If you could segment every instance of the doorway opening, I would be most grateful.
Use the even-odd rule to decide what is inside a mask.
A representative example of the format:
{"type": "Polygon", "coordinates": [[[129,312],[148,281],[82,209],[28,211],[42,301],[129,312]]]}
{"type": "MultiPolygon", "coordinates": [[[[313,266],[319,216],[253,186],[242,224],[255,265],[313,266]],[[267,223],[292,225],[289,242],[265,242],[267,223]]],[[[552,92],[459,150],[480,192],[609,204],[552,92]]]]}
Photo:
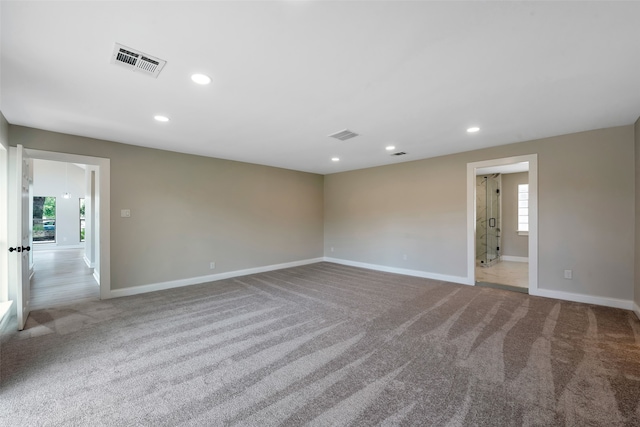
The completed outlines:
{"type": "Polygon", "coordinates": [[[468,193],[467,209],[468,223],[468,283],[478,286],[491,287],[533,294],[537,292],[537,154],[471,163],[467,164],[468,193]]]}
{"type": "Polygon", "coordinates": [[[30,283],[31,309],[51,308],[56,306],[100,299],[99,283],[93,275],[94,271],[95,238],[86,239],[86,235],[94,236],[93,224],[95,223],[95,173],[90,165],[38,159],[32,159],[31,210],[31,222],[32,250],[30,254],[30,283]]]}
{"type": "MultiPolygon", "coordinates": [[[[23,176],[23,164],[25,160],[31,163],[24,165],[32,173],[32,164],[40,160],[62,163],[67,169],[71,164],[82,167],[83,181],[82,190],[70,191],[68,179],[68,168],[65,174],[64,192],[56,191],[56,208],[55,218],[42,219],[42,233],[45,238],[45,224],[51,232],[55,230],[55,243],[40,242],[35,245],[59,245],[67,242],[66,250],[74,248],[69,236],[73,235],[78,242],[74,249],[84,248],[81,259],[92,272],[99,289],[97,293],[100,299],[110,298],[110,159],[29,149],[24,149],[20,144],[14,150],[18,154],[12,164],[15,176],[23,176]],[[64,231],[60,209],[64,205],[63,200],[67,202],[74,218],[73,224],[69,226],[69,232],[64,231]],[[79,242],[84,224],[84,242],[79,242]],[[84,212],[81,212],[81,203],[80,199],[84,199],[84,212]]],[[[17,302],[18,320],[18,330],[24,328],[30,309],[30,280],[33,273],[33,253],[30,248],[34,246],[33,237],[33,175],[27,192],[23,189],[22,194],[17,194],[17,184],[14,182],[9,212],[12,213],[10,221],[12,228],[28,230],[28,239],[23,239],[23,256],[14,260],[10,272],[15,275],[10,292],[17,302]],[[25,200],[29,201],[22,210],[16,206],[25,200]]]]}

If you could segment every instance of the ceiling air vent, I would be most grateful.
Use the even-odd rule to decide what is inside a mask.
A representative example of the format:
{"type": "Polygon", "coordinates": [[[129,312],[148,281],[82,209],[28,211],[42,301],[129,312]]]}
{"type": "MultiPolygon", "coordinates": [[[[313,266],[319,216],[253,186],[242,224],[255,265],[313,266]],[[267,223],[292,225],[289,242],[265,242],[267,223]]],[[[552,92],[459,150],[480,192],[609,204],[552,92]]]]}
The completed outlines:
{"type": "Polygon", "coordinates": [[[400,156],[408,154],[405,152],[400,151],[402,152],[397,152],[390,155],[393,156],[400,156]]]}
{"type": "Polygon", "coordinates": [[[334,138],[344,141],[355,137],[359,135],[347,129],[343,130],[327,136],[334,138]]]}
{"type": "Polygon", "coordinates": [[[128,47],[115,43],[114,50],[111,59],[111,63],[125,67],[133,71],[141,73],[156,78],[165,65],[166,61],[128,47]]]}

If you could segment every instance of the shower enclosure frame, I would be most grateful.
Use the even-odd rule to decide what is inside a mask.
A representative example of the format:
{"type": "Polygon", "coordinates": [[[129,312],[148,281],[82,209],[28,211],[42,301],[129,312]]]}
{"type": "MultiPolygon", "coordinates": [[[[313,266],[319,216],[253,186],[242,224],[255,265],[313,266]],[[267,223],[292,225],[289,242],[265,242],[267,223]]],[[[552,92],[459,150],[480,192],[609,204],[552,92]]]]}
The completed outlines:
{"type": "Polygon", "coordinates": [[[501,251],[502,205],[502,196],[501,192],[502,186],[502,174],[498,173],[491,174],[482,174],[477,176],[476,196],[476,256],[479,266],[486,267],[490,267],[500,261],[501,251]],[[484,189],[480,192],[484,184],[484,189]]]}

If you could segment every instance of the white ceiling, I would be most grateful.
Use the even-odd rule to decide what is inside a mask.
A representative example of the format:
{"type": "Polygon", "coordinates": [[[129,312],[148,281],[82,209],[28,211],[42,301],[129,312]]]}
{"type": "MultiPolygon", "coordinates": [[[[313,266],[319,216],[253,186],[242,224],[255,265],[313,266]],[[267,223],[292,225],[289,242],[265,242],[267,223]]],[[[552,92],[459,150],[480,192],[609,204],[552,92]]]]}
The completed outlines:
{"type": "Polygon", "coordinates": [[[125,143],[324,174],[412,160],[567,133],[634,123],[640,113],[640,2],[384,2],[292,1],[160,2],[1,1],[1,27],[0,108],[10,123],[125,143]],[[168,61],[156,80],[109,63],[116,42],[168,61]],[[326,136],[347,128],[361,135],[344,143],[326,136]],[[204,72],[214,79],[206,88],[190,82],[192,72],[204,72]],[[391,143],[408,155],[393,158],[384,148],[391,143]],[[162,124],[152,120],[155,114],[167,115],[172,121],[162,124]],[[465,129],[475,124],[482,130],[468,135],[465,129]]]}

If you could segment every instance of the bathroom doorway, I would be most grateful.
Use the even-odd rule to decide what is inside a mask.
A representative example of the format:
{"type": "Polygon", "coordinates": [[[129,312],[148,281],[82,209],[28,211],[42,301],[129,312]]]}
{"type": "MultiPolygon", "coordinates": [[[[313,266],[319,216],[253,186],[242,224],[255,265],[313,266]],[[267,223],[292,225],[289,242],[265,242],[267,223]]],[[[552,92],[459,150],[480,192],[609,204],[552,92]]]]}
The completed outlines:
{"type": "Polygon", "coordinates": [[[469,281],[472,285],[498,288],[527,293],[535,293],[537,289],[537,248],[537,232],[537,156],[533,155],[473,163],[468,164],[468,203],[469,281]]]}

